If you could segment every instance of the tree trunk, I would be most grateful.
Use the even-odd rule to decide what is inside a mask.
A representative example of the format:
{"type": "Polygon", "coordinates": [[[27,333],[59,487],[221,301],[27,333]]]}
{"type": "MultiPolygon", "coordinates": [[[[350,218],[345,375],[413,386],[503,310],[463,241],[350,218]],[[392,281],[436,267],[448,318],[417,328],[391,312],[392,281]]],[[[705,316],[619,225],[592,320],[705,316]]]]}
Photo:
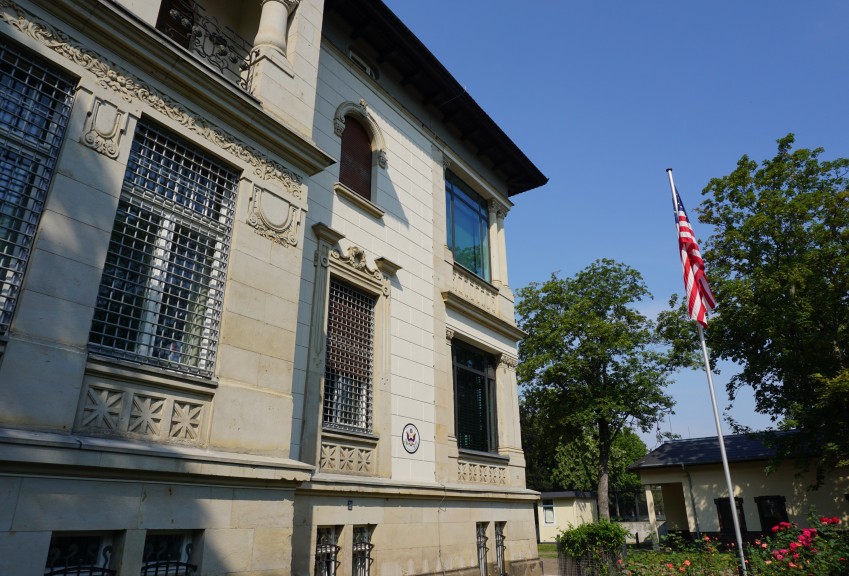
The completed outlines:
{"type": "Polygon", "coordinates": [[[597,492],[597,496],[599,512],[599,517],[606,520],[610,520],[609,497],[609,464],[611,448],[611,437],[608,423],[603,420],[598,420],[599,440],[598,484],[597,492]]]}

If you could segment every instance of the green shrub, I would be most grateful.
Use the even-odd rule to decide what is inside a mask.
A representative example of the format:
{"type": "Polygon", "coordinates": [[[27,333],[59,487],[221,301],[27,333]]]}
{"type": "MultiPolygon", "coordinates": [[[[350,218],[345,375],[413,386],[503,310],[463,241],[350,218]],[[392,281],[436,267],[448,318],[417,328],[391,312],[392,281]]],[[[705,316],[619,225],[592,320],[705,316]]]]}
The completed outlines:
{"type": "Polygon", "coordinates": [[[576,561],[586,560],[604,573],[611,574],[611,569],[619,558],[629,532],[620,525],[604,520],[598,522],[585,524],[562,531],[557,537],[559,554],[564,554],[576,561]]]}

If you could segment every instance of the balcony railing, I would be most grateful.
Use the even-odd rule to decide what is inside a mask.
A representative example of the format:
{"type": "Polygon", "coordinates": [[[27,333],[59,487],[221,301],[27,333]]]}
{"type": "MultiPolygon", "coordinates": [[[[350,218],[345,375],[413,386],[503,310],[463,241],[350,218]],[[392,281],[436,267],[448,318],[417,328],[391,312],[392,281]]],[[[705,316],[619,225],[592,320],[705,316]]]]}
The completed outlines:
{"type": "Polygon", "coordinates": [[[189,51],[231,81],[235,83],[245,90],[249,90],[249,71],[252,61],[252,44],[227,26],[222,26],[214,16],[207,14],[205,8],[192,0],[163,0],[157,21],[156,28],[172,40],[189,51]]]}

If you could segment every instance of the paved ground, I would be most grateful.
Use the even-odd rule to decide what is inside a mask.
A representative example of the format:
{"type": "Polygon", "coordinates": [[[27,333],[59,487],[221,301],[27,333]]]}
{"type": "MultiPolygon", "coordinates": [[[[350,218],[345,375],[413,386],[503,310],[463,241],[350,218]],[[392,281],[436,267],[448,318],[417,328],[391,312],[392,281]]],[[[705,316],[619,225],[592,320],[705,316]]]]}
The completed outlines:
{"type": "Polygon", "coordinates": [[[558,558],[542,558],[543,566],[543,576],[557,576],[558,572],[558,558]]]}

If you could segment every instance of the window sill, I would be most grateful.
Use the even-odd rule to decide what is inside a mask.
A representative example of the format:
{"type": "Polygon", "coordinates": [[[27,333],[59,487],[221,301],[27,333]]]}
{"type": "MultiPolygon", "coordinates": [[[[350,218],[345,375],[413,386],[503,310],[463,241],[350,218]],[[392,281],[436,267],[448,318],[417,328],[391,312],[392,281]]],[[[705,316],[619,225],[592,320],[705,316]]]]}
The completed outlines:
{"type": "Polygon", "coordinates": [[[338,182],[334,184],[334,190],[337,195],[345,199],[359,209],[378,219],[382,219],[385,213],[380,207],[366,199],[343,184],[338,182]]]}
{"type": "Polygon", "coordinates": [[[122,380],[129,380],[170,387],[174,387],[208,394],[218,387],[218,381],[190,375],[158,367],[105,356],[90,352],[88,362],[86,366],[86,373],[122,380]]]}
{"type": "Polygon", "coordinates": [[[322,438],[327,439],[331,438],[350,442],[352,441],[356,442],[358,441],[364,444],[375,445],[379,442],[379,436],[370,433],[350,431],[332,428],[326,428],[322,427],[322,438]]]}
{"type": "Polygon", "coordinates": [[[496,453],[480,451],[462,448],[459,448],[459,455],[460,459],[499,464],[505,464],[509,463],[510,457],[496,453]]]}

